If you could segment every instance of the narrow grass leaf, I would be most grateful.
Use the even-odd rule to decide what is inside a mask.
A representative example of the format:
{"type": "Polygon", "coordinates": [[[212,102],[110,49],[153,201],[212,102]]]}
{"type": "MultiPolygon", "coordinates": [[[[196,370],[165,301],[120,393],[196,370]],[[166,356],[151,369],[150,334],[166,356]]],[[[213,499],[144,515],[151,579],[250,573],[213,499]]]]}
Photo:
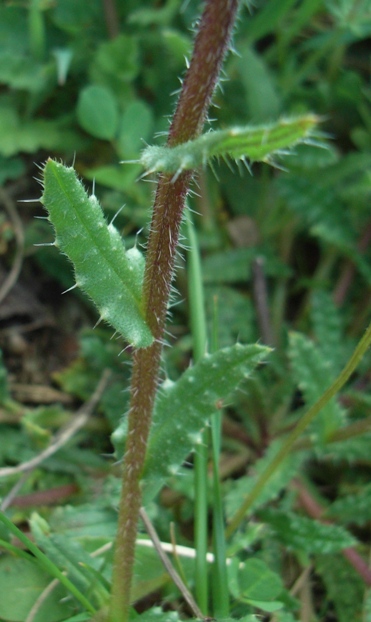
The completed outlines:
{"type": "MultiPolygon", "coordinates": [[[[32,533],[37,543],[44,551],[50,560],[60,569],[66,570],[69,576],[74,583],[83,593],[88,593],[92,583],[92,575],[89,569],[95,562],[77,541],[61,535],[50,533],[49,527],[45,520],[34,512],[30,520],[30,525],[32,533]]],[[[98,604],[102,604],[108,597],[108,594],[105,588],[105,582],[104,577],[101,577],[100,584],[95,583],[94,597],[100,601],[98,604]]]]}

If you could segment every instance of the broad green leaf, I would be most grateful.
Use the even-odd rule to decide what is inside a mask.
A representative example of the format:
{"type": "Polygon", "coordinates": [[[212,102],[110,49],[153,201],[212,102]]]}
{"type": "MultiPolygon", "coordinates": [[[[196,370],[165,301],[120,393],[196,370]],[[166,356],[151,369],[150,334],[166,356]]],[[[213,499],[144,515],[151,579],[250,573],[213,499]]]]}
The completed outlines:
{"type": "Polygon", "coordinates": [[[275,617],[275,620],[278,622],[297,622],[297,618],[296,618],[290,613],[286,611],[279,611],[275,617]]]}
{"type": "Polygon", "coordinates": [[[200,166],[204,166],[214,158],[230,158],[238,160],[264,161],[269,162],[273,155],[282,153],[296,144],[310,139],[319,119],[314,115],[309,114],[305,116],[289,119],[282,119],[273,124],[257,126],[234,127],[204,134],[195,140],[184,143],[172,148],[156,146],[151,146],[143,151],[140,161],[144,168],[150,172],[162,172],[178,175],[183,171],[195,169],[200,166]]]}
{"type": "Polygon", "coordinates": [[[342,527],[335,525],[327,524],[290,512],[279,511],[271,509],[259,512],[259,516],[273,528],[277,536],[286,546],[299,552],[301,551],[310,554],[330,554],[355,545],[356,541],[354,537],[342,527]]]}
{"type": "Polygon", "coordinates": [[[277,574],[270,570],[266,564],[262,560],[256,559],[250,559],[239,564],[239,569],[238,578],[240,589],[240,595],[244,598],[256,600],[262,600],[266,601],[273,600],[279,595],[283,588],[281,579],[277,574]]]}
{"type": "MultiPolygon", "coordinates": [[[[51,582],[50,576],[40,568],[38,564],[25,559],[21,559],[13,556],[3,556],[0,560],[0,619],[12,622],[17,622],[25,620],[36,601],[51,582]]],[[[40,604],[34,622],[56,622],[65,618],[70,613],[70,604],[64,601],[66,594],[64,587],[58,586],[40,604]]]]}
{"type": "Polygon", "coordinates": [[[82,2],[75,2],[75,0],[65,0],[56,3],[52,7],[52,14],[51,16],[54,24],[59,28],[65,31],[69,34],[86,33],[89,29],[89,25],[102,18],[102,9],[98,0],[92,0],[88,3],[82,2]]]}
{"type": "Polygon", "coordinates": [[[136,158],[143,147],[143,141],[147,141],[152,131],[153,123],[153,114],[151,108],[143,101],[138,99],[130,103],[125,110],[120,121],[119,132],[117,141],[118,145],[118,150],[121,157],[127,159],[136,158]]]}
{"type": "Polygon", "coordinates": [[[248,107],[248,118],[254,119],[254,122],[269,122],[277,119],[281,112],[281,104],[273,78],[263,58],[258,55],[252,48],[246,48],[242,52],[238,62],[238,66],[242,82],[245,89],[245,96],[248,107]]]}
{"type": "Polygon", "coordinates": [[[179,467],[197,443],[201,442],[200,431],[218,406],[218,401],[227,398],[243,379],[249,376],[259,362],[265,359],[270,349],[262,346],[237,344],[231,347],[220,350],[211,355],[205,355],[201,360],[191,367],[174,383],[167,379],[160,388],[155,405],[154,415],[143,476],[146,502],[155,495],[166,478],[177,473],[179,467]]]}
{"type": "Polygon", "coordinates": [[[51,121],[42,119],[30,120],[25,120],[20,117],[13,103],[10,100],[6,106],[4,102],[0,102],[0,133],[1,137],[0,146],[0,154],[7,157],[15,155],[23,151],[29,153],[33,153],[41,148],[59,150],[79,149],[84,147],[84,141],[78,136],[76,132],[71,131],[62,118],[57,121],[51,121]]]}
{"type": "Polygon", "coordinates": [[[35,62],[32,57],[21,54],[15,54],[9,50],[5,50],[0,53],[0,83],[7,84],[14,89],[24,89],[31,92],[38,91],[46,87],[46,81],[48,76],[44,66],[35,62]]]}
{"type": "Polygon", "coordinates": [[[135,183],[139,175],[141,170],[139,165],[133,165],[124,167],[122,166],[108,165],[110,166],[103,166],[91,169],[88,170],[86,174],[87,179],[95,180],[97,184],[107,186],[121,192],[130,191],[135,183]]]}
{"type": "Polygon", "coordinates": [[[118,107],[116,99],[113,93],[106,87],[94,85],[90,85],[80,92],[77,108],[77,114],[80,125],[87,132],[96,138],[112,140],[116,133],[118,125],[118,107]]]}
{"type": "Polygon", "coordinates": [[[234,558],[228,568],[230,590],[233,596],[238,599],[243,599],[267,601],[271,601],[275,600],[282,590],[283,587],[281,578],[275,573],[261,560],[256,558],[251,558],[242,563],[238,558],[234,558]]]}
{"type": "Polygon", "coordinates": [[[247,598],[243,600],[245,602],[256,608],[258,608],[264,611],[271,613],[275,612],[283,608],[283,603],[279,601],[264,601],[253,599],[247,598]]]}
{"type": "Polygon", "coordinates": [[[95,196],[88,196],[81,183],[77,178],[74,170],[49,159],[43,169],[44,190],[41,201],[49,213],[49,218],[56,231],[55,245],[70,258],[75,268],[76,284],[88,294],[98,308],[101,318],[108,322],[132,344],[137,347],[148,347],[154,340],[144,319],[141,294],[144,263],[137,248],[125,253],[123,242],[118,232],[112,224],[107,225],[101,208],[95,196]]]}
{"type": "Polygon", "coordinates": [[[138,622],[180,622],[179,616],[177,612],[173,611],[164,612],[160,607],[156,607],[149,610],[142,614],[138,618],[138,622]]]}

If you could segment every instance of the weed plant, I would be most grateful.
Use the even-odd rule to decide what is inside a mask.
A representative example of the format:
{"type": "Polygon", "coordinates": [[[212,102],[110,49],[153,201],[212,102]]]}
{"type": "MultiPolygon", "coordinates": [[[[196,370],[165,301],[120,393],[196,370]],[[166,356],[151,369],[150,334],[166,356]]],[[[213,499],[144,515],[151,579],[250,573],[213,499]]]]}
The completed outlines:
{"type": "Polygon", "coordinates": [[[0,369],[3,500],[1,509],[0,620],[80,622],[174,621],[186,618],[253,621],[263,618],[272,622],[369,620],[371,607],[367,530],[371,517],[371,493],[368,481],[370,428],[367,361],[370,269],[368,256],[371,116],[366,43],[371,33],[371,16],[367,2],[267,0],[255,8],[230,0],[207,0],[196,23],[197,5],[170,0],[157,8],[146,2],[72,4],[64,0],[53,6],[32,0],[28,7],[0,6],[1,81],[5,86],[0,103],[2,197],[5,207],[2,234],[5,261],[14,264],[0,291],[6,302],[28,249],[40,273],[59,280],[69,301],[82,289],[98,310],[89,309],[92,327],[81,332],[79,357],[53,376],[62,391],[85,402],[76,415],[59,405],[25,409],[12,395],[10,347],[3,328],[4,363],[0,369]],[[10,181],[24,175],[25,153],[40,154],[40,149],[49,154],[41,168],[42,202],[56,235],[50,243],[50,224],[42,220],[26,224],[26,239],[11,198],[10,181]],[[177,74],[181,72],[184,53],[190,58],[169,128],[163,123],[177,74]],[[51,511],[35,502],[39,493],[45,502],[65,483],[76,496],[51,511]],[[149,228],[147,214],[151,191],[147,179],[157,183],[149,228]],[[33,512],[22,509],[20,488],[27,492],[33,512]],[[218,105],[215,121],[208,118],[211,100],[218,105]],[[89,193],[74,169],[94,184],[89,193]],[[77,152],[73,168],[59,162],[77,152]],[[228,80],[220,84],[223,60],[228,80]],[[155,134],[155,145],[142,147],[155,134]],[[57,256],[56,246],[71,262],[57,256]],[[193,44],[188,33],[195,22],[193,44]],[[21,528],[27,519],[31,534],[21,528]],[[104,419],[91,415],[98,408],[104,419]]]}

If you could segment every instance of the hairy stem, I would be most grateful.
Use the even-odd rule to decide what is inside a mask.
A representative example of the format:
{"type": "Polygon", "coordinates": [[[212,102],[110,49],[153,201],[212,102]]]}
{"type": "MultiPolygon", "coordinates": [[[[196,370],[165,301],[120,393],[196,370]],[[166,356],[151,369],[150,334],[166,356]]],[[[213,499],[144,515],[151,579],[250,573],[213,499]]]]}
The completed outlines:
{"type": "MultiPolygon", "coordinates": [[[[124,464],[123,482],[119,512],[117,537],[114,562],[110,622],[128,622],[130,595],[137,525],[141,502],[140,479],[144,463],[153,407],[159,376],[162,343],[180,228],[186,197],[192,176],[188,171],[180,175],[174,182],[169,175],[160,175],[158,183],[149,238],[144,281],[144,294],[146,318],[155,338],[154,344],[149,348],[137,350],[134,355],[127,442],[124,464]]],[[[196,37],[192,59],[184,81],[176,110],[169,133],[168,146],[174,146],[196,137],[201,133],[211,99],[229,43],[238,8],[238,0],[207,0],[196,37]]]]}

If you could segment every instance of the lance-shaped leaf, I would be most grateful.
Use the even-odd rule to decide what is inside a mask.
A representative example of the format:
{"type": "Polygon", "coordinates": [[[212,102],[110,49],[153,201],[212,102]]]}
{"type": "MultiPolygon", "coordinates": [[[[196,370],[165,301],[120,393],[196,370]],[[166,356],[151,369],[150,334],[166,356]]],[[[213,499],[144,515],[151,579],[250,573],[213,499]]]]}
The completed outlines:
{"type": "Polygon", "coordinates": [[[190,368],[175,382],[166,380],[160,389],[156,400],[153,420],[143,477],[144,499],[146,503],[156,494],[166,478],[177,473],[180,466],[187,456],[201,440],[200,432],[209,418],[220,405],[220,401],[225,400],[244,378],[248,377],[259,362],[266,357],[270,349],[259,345],[236,345],[222,349],[211,355],[206,355],[190,368]]]}
{"type": "Polygon", "coordinates": [[[148,146],[143,152],[140,161],[144,168],[150,172],[163,172],[177,175],[186,170],[191,170],[205,165],[214,158],[231,158],[236,160],[269,161],[274,155],[286,152],[286,150],[301,142],[310,141],[319,118],[312,114],[290,119],[284,118],[273,124],[257,126],[234,127],[223,130],[209,132],[192,141],[185,142],[175,147],[148,146]]]}
{"type": "Polygon", "coordinates": [[[112,224],[107,224],[98,201],[94,195],[89,197],[73,169],[49,159],[43,170],[44,191],[41,200],[48,212],[56,233],[54,245],[67,255],[74,265],[76,281],[76,285],[85,291],[97,306],[101,318],[107,321],[133,345],[137,347],[146,347],[152,344],[153,338],[144,318],[142,299],[142,285],[144,266],[144,259],[138,249],[132,249],[126,252],[120,234],[112,224]]]}

